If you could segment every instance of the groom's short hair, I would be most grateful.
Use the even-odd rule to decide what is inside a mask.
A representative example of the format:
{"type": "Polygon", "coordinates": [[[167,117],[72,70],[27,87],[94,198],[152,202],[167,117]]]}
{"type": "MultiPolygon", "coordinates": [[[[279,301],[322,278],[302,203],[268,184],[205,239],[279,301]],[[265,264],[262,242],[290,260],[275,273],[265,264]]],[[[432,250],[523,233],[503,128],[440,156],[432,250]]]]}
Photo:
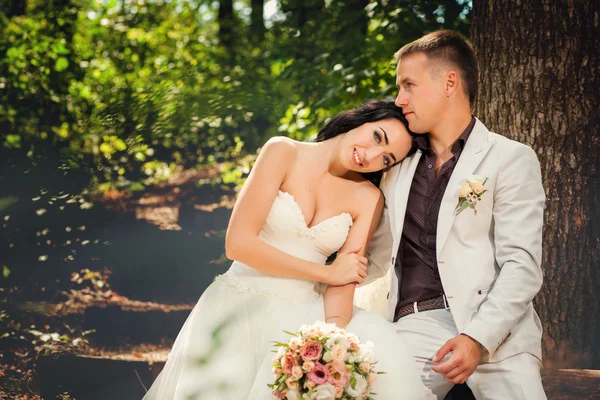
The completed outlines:
{"type": "Polygon", "coordinates": [[[470,43],[459,34],[449,30],[438,30],[430,33],[404,46],[393,55],[398,63],[403,58],[412,54],[423,53],[431,60],[450,65],[458,69],[464,84],[466,94],[471,104],[473,104],[477,96],[478,86],[478,71],[477,60],[473,49],[470,43]]]}

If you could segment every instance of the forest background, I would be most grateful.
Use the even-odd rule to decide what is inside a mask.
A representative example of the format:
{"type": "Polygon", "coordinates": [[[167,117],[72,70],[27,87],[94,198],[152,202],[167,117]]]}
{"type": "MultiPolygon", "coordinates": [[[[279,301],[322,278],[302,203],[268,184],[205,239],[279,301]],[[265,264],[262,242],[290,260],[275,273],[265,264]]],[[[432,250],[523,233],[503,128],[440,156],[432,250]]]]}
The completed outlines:
{"type": "Polygon", "coordinates": [[[252,0],[0,0],[0,248],[1,290],[0,335],[2,392],[17,396],[88,396],[116,376],[122,393],[136,393],[151,380],[190,309],[205,287],[229,265],[223,254],[224,232],[233,202],[261,146],[270,136],[281,135],[309,141],[330,117],[369,98],[393,98],[396,93],[392,54],[403,45],[435,29],[454,29],[472,40],[481,65],[480,94],[474,113],[491,129],[532,146],[540,159],[548,202],[545,215],[544,286],[535,301],[544,325],[544,352],[547,369],[579,369],[576,378],[555,378],[564,393],[574,380],[596,395],[599,375],[580,371],[600,368],[600,307],[599,116],[599,5],[595,2],[568,0],[504,1],[424,0],[420,1],[252,0]],[[95,377],[86,380],[83,368],[95,377]]]}

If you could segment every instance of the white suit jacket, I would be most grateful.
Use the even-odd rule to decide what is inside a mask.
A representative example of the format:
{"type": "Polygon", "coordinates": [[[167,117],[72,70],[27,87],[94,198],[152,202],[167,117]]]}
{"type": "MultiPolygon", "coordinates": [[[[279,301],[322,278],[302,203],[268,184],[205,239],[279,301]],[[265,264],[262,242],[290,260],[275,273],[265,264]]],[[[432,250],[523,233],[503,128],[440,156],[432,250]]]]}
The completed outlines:
{"type": "MultiPolygon", "coordinates": [[[[533,150],[527,146],[491,132],[477,120],[452,174],[441,203],[438,218],[436,252],[440,277],[454,321],[459,332],[470,336],[478,341],[489,351],[489,362],[501,360],[518,353],[529,352],[541,360],[541,323],[532,305],[532,300],[540,289],[542,282],[541,264],[543,212],[545,199],[539,163],[533,150]],[[477,175],[488,179],[484,187],[488,190],[481,196],[476,215],[470,207],[455,215],[459,189],[469,175],[477,175]]],[[[369,262],[369,281],[382,276],[392,268],[386,316],[389,321],[393,320],[401,277],[393,268],[401,239],[410,187],[422,151],[418,151],[385,174],[380,185],[386,199],[384,213],[367,251],[369,262]]]]}

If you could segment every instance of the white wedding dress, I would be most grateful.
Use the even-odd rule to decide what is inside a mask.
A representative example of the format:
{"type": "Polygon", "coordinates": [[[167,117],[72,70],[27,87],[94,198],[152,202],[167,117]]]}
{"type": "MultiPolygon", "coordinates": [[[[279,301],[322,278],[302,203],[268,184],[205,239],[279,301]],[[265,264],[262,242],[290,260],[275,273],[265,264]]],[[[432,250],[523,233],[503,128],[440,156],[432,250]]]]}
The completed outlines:
{"type": "MultiPolygon", "coordinates": [[[[324,319],[324,307],[320,284],[311,281],[281,278],[268,275],[235,260],[226,273],[217,277],[200,298],[177,337],[165,367],[143,400],[182,400],[193,399],[270,400],[274,398],[266,384],[273,382],[271,361],[273,340],[286,341],[290,338],[282,330],[295,331],[303,324],[310,324],[324,319]]],[[[260,239],[281,250],[300,258],[324,264],[328,256],[341,248],[352,224],[351,215],[344,213],[330,218],[311,228],[307,227],[300,207],[290,194],[279,191],[260,234],[260,239]]],[[[379,315],[356,308],[352,321],[346,329],[356,334],[363,341],[371,340],[375,345],[378,371],[383,371],[374,387],[377,400],[416,399],[425,398],[411,355],[391,325],[379,315]]]]}

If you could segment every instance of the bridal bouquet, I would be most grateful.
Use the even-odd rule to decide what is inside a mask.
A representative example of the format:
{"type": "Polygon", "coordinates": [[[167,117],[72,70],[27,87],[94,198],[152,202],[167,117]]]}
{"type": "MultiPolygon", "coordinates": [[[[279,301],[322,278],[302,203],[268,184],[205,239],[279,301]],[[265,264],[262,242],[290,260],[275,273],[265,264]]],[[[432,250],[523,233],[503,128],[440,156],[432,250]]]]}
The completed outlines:
{"type": "Polygon", "coordinates": [[[273,372],[276,381],[269,385],[274,396],[279,399],[298,400],[371,399],[371,389],[378,376],[374,369],[375,362],[372,342],[360,343],[358,337],[332,324],[317,322],[311,325],[302,325],[298,332],[285,332],[293,336],[287,343],[276,342],[277,353],[273,359],[273,372]]]}

